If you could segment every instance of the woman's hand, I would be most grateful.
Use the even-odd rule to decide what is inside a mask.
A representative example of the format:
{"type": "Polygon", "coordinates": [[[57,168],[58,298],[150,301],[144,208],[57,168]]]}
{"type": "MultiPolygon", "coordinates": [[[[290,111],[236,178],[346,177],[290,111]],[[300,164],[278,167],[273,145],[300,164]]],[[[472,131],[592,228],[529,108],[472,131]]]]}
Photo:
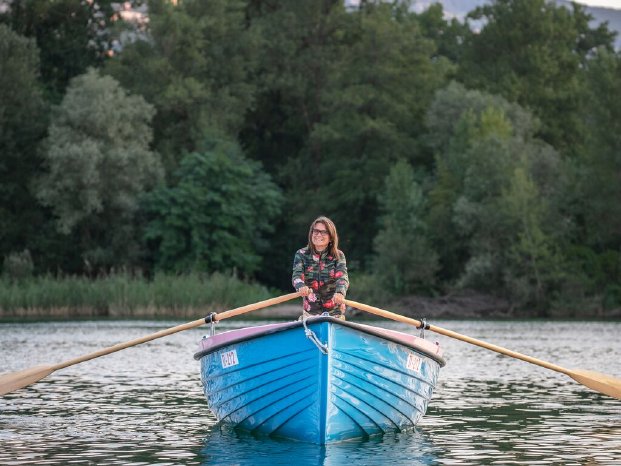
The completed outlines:
{"type": "Polygon", "coordinates": [[[297,290],[301,297],[302,296],[304,297],[308,296],[310,292],[310,288],[306,286],[304,286],[297,290]]]}
{"type": "Polygon", "coordinates": [[[340,305],[344,303],[345,298],[343,294],[339,293],[335,293],[333,296],[333,300],[336,305],[340,305]]]}

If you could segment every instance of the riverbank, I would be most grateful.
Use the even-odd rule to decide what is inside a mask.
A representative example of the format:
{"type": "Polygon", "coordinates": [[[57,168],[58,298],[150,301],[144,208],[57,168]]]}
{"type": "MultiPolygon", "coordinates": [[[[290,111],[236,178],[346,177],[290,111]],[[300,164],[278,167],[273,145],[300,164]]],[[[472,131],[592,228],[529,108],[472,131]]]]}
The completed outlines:
{"type": "MultiPolygon", "coordinates": [[[[530,318],[536,317],[536,313],[521,312],[512,310],[508,302],[491,296],[467,292],[439,297],[431,297],[413,296],[401,297],[388,303],[364,303],[412,318],[420,319],[424,318],[429,319],[497,319],[530,318]]],[[[297,318],[301,312],[301,304],[293,302],[253,312],[253,316],[264,318],[297,318]]],[[[346,315],[354,317],[374,317],[370,314],[351,307],[347,310],[346,315]]],[[[356,297],[351,297],[352,300],[357,301],[356,297]]]]}
{"type": "Polygon", "coordinates": [[[118,273],[91,279],[81,276],[56,277],[42,276],[15,281],[0,278],[0,320],[42,320],[110,318],[116,319],[173,318],[195,318],[203,313],[218,312],[271,298],[275,293],[262,285],[242,280],[233,275],[219,274],[188,274],[182,275],[160,274],[150,278],[122,273],[118,273]]]}
{"type": "MultiPolygon", "coordinates": [[[[149,279],[123,273],[118,273],[91,279],[84,277],[58,277],[44,276],[15,281],[0,278],[0,321],[115,319],[169,319],[194,320],[213,312],[219,313],[276,296],[285,292],[270,289],[260,284],[241,280],[233,275],[215,274],[157,275],[149,279]]],[[[349,299],[362,302],[416,319],[520,319],[545,317],[559,319],[621,319],[621,308],[603,310],[594,305],[579,309],[550,311],[544,315],[533,310],[516,309],[507,301],[493,296],[464,290],[437,297],[409,296],[394,298],[372,298],[351,293],[349,299]]],[[[282,305],[255,311],[246,315],[249,319],[293,319],[301,315],[301,299],[295,299],[282,305]]],[[[347,309],[348,316],[363,318],[371,316],[356,309],[347,309]]]]}
{"type": "MultiPolygon", "coordinates": [[[[412,296],[401,297],[384,304],[366,303],[389,311],[420,320],[424,318],[428,320],[453,319],[527,319],[542,318],[537,310],[516,309],[507,301],[493,296],[466,290],[448,295],[436,297],[412,296]]],[[[606,320],[621,320],[621,308],[613,309],[599,309],[595,311],[591,309],[579,310],[549,311],[548,319],[570,319],[583,320],[587,319],[606,320]]],[[[300,306],[296,304],[287,304],[259,311],[255,315],[268,318],[286,318],[299,316],[301,311],[300,306]]],[[[358,317],[366,317],[371,315],[364,312],[350,307],[347,311],[347,316],[358,317]]],[[[350,299],[356,300],[354,296],[350,299]]]]}
{"type": "MultiPolygon", "coordinates": [[[[409,296],[400,298],[388,303],[365,303],[399,314],[419,320],[464,319],[502,320],[517,319],[532,319],[541,317],[536,311],[513,309],[507,301],[491,296],[464,291],[460,293],[438,297],[409,296]]],[[[124,309],[120,306],[96,308],[85,306],[40,308],[42,307],[16,308],[9,311],[0,309],[0,321],[68,320],[111,319],[170,319],[193,320],[214,312],[219,313],[253,302],[249,301],[231,305],[213,304],[181,307],[139,306],[124,309]]],[[[295,299],[287,303],[257,310],[245,315],[247,319],[297,319],[301,314],[301,300],[295,299]]],[[[584,320],[588,319],[601,320],[621,320],[621,308],[594,312],[553,312],[549,314],[550,319],[584,320]]],[[[352,308],[348,308],[346,315],[352,318],[375,318],[371,314],[352,308]]]]}

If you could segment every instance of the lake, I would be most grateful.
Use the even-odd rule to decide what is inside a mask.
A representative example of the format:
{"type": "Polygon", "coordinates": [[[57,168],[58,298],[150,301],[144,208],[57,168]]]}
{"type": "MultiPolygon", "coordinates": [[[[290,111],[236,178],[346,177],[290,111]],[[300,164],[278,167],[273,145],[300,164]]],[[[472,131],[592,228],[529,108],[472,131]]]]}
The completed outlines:
{"type": "MultiPolygon", "coordinates": [[[[438,386],[425,417],[414,430],[324,447],[285,440],[259,438],[218,425],[207,408],[200,383],[199,364],[192,356],[207,327],[186,331],[60,370],[35,385],[0,398],[0,465],[35,464],[162,464],[265,465],[289,464],[304,465],[446,464],[453,465],[504,464],[621,465],[621,402],[592,391],[561,374],[427,331],[426,338],[441,342],[448,364],[441,370],[438,386]]],[[[429,323],[569,368],[591,369],[621,378],[621,322],[440,321],[429,323]]],[[[172,321],[71,321],[65,322],[0,324],[0,372],[10,372],[41,364],[57,363],[183,323],[172,321]]],[[[238,317],[218,323],[217,332],[267,322],[242,320],[238,317]]],[[[418,335],[417,329],[385,320],[372,323],[418,335]]]]}

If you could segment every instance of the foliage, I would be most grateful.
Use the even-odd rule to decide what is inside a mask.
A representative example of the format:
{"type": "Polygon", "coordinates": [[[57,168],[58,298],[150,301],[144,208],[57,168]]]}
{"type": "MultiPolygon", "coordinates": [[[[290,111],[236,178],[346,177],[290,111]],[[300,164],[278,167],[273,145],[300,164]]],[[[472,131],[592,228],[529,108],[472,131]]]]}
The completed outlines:
{"type": "MultiPolygon", "coordinates": [[[[287,215],[276,219],[274,235],[269,239],[272,245],[269,259],[257,276],[271,285],[286,288],[290,287],[290,272],[294,251],[306,243],[309,222],[319,214],[334,216],[337,212],[330,202],[326,202],[319,188],[332,175],[322,163],[324,159],[322,147],[309,141],[310,135],[316,126],[324,117],[324,98],[336,69],[341,66],[345,29],[352,17],[345,10],[341,2],[314,0],[300,2],[296,0],[248,1],[248,15],[251,28],[259,34],[261,46],[257,57],[255,105],[248,111],[239,139],[249,157],[261,161],[286,193],[283,210],[287,215]]],[[[341,247],[347,255],[349,265],[355,267],[357,260],[348,243],[354,238],[339,224],[341,247]]]]}
{"type": "Polygon", "coordinates": [[[214,140],[209,150],[202,153],[190,153],[185,156],[176,175],[178,182],[174,187],[161,187],[149,196],[147,210],[151,217],[145,236],[154,249],[157,268],[166,271],[187,272],[196,271],[207,272],[237,269],[250,276],[260,265],[260,252],[267,249],[263,234],[272,231],[272,220],[279,214],[282,197],[280,191],[258,163],[244,158],[238,144],[224,140],[214,140]]]}
{"type": "Polygon", "coordinates": [[[139,196],[157,182],[161,175],[158,155],[147,149],[152,137],[149,124],[154,109],[139,96],[129,96],[113,78],[100,76],[97,71],[91,70],[72,81],[62,103],[53,115],[44,156],[47,170],[38,182],[37,195],[42,203],[51,207],[56,215],[58,231],[67,234],[76,230],[81,231],[81,248],[85,259],[95,268],[117,265],[135,256],[132,221],[139,206],[139,196]]]}
{"type": "Polygon", "coordinates": [[[220,312],[225,309],[244,305],[269,298],[271,294],[265,287],[257,284],[244,282],[233,276],[216,273],[210,275],[204,274],[173,275],[157,274],[151,280],[124,272],[118,272],[98,277],[97,281],[77,276],[54,277],[47,275],[30,278],[17,282],[0,278],[0,313],[3,317],[36,315],[45,311],[64,310],[66,318],[83,315],[85,310],[90,310],[96,315],[115,317],[190,317],[197,318],[211,311],[220,312]]]}
{"type": "Polygon", "coordinates": [[[580,214],[584,217],[587,242],[598,251],[609,249],[621,251],[621,175],[621,56],[600,49],[595,57],[589,63],[587,74],[589,94],[587,101],[586,123],[590,129],[587,147],[580,162],[581,171],[579,177],[578,186],[581,191],[579,197],[582,200],[580,214]]]}
{"type": "Polygon", "coordinates": [[[446,19],[440,4],[416,12],[409,0],[348,2],[316,0],[149,0],[146,28],[111,50],[111,41],[124,27],[111,0],[26,0],[5,5],[0,14],[0,257],[29,271],[94,275],[121,267],[153,277],[156,271],[232,271],[288,290],[292,253],[306,242],[308,223],[319,213],[335,219],[352,277],[359,277],[362,296],[383,301],[387,293],[439,293],[460,285],[509,299],[514,307],[539,309],[541,316],[605,312],[621,303],[621,182],[621,57],[611,49],[613,35],[604,24],[595,27],[581,5],[565,7],[543,0],[495,0],[472,11],[465,22],[446,19]],[[21,260],[26,249],[33,261],[21,260]]]}
{"type": "Polygon", "coordinates": [[[508,188],[502,192],[499,204],[500,209],[506,216],[514,232],[507,257],[508,266],[505,279],[510,287],[510,295],[516,303],[531,303],[539,308],[543,307],[549,298],[549,292],[552,284],[563,277],[563,261],[559,254],[555,236],[545,227],[549,217],[549,205],[541,195],[539,189],[532,176],[526,172],[528,164],[515,168],[508,188]]]}
{"type": "Polygon", "coordinates": [[[394,297],[393,292],[386,287],[383,283],[379,281],[377,275],[372,272],[355,272],[349,273],[350,285],[347,298],[356,301],[364,303],[372,303],[376,306],[381,306],[389,303],[394,297]]]}
{"type": "Polygon", "coordinates": [[[584,129],[580,123],[580,104],[583,88],[581,68],[593,49],[599,45],[611,49],[614,36],[604,24],[592,29],[589,22],[592,18],[585,12],[583,7],[574,3],[571,10],[563,6],[543,0],[498,0],[473,10],[468,17],[484,23],[480,33],[467,35],[460,62],[460,79],[469,86],[502,96],[532,110],[542,121],[541,135],[545,141],[562,150],[574,151],[581,145],[584,129]]]}
{"type": "Polygon", "coordinates": [[[4,258],[2,270],[3,276],[11,280],[20,280],[32,276],[34,269],[32,257],[28,250],[25,250],[19,253],[12,253],[4,258]]]}
{"type": "Polygon", "coordinates": [[[438,149],[436,182],[430,193],[431,204],[429,218],[443,263],[452,267],[448,273],[457,271],[460,286],[485,290],[491,288],[500,291],[518,305],[534,305],[545,308],[551,287],[561,278],[561,262],[555,243],[569,235],[560,215],[549,201],[562,197],[562,179],[556,171],[563,168],[561,161],[553,149],[534,138],[535,120],[524,110],[499,98],[468,90],[453,83],[446,90],[439,92],[429,114],[429,124],[438,149]],[[451,128],[447,121],[457,121],[451,128]]]}
{"type": "Polygon", "coordinates": [[[109,39],[112,15],[111,0],[86,1],[82,0],[20,0],[13,1],[5,14],[0,16],[0,20],[9,24],[13,30],[27,37],[34,39],[41,52],[41,73],[49,95],[54,102],[59,102],[71,79],[86,72],[88,67],[101,65],[110,46],[109,39]]]}
{"type": "Polygon", "coordinates": [[[250,77],[256,62],[256,38],[254,32],[246,27],[243,0],[219,0],[213,1],[191,0],[180,2],[176,5],[164,0],[150,2],[150,41],[140,40],[126,46],[122,53],[107,64],[106,70],[132,92],[142,96],[157,109],[153,124],[155,136],[154,146],[162,156],[168,175],[174,173],[184,153],[204,150],[203,143],[206,134],[218,129],[225,135],[235,135],[241,124],[245,112],[252,104],[254,86],[250,77]]]}
{"type": "Polygon", "coordinates": [[[454,18],[447,20],[441,3],[432,3],[427,9],[419,13],[416,17],[420,25],[421,31],[424,36],[434,42],[437,48],[436,57],[440,58],[443,57],[448,59],[452,62],[459,62],[460,57],[463,49],[462,44],[472,32],[467,22],[461,22],[454,18]]]}
{"type": "MultiPolygon", "coordinates": [[[[376,221],[360,222],[360,218],[376,219],[378,212],[377,199],[390,166],[400,158],[421,163],[430,161],[418,137],[424,130],[424,113],[435,89],[442,85],[450,66],[446,59],[435,57],[435,45],[422,34],[415,14],[409,11],[406,3],[364,2],[347,12],[339,2],[326,3],[321,1],[295,2],[281,1],[273,11],[262,5],[254,21],[267,42],[262,63],[262,94],[252,119],[268,125],[259,132],[248,129],[243,133],[244,143],[276,171],[278,180],[289,193],[287,210],[293,212],[283,230],[292,238],[300,238],[313,215],[326,214],[337,223],[344,250],[352,264],[368,265],[377,228],[376,221]]],[[[291,251],[297,246],[297,241],[282,247],[291,251]]]]}
{"type": "Polygon", "coordinates": [[[47,123],[47,106],[43,99],[39,77],[39,61],[38,50],[34,41],[18,35],[3,24],[0,24],[0,258],[36,245],[39,238],[39,225],[44,223],[45,215],[30,190],[31,179],[40,169],[41,160],[37,153],[37,146],[44,137],[47,123]]]}
{"type": "Polygon", "coordinates": [[[385,181],[385,191],[380,197],[382,216],[380,217],[381,227],[374,241],[374,249],[375,253],[374,270],[377,280],[384,284],[390,292],[401,295],[428,290],[435,283],[435,274],[438,268],[438,259],[427,238],[427,229],[423,220],[425,215],[425,200],[421,187],[415,180],[414,172],[408,163],[401,160],[392,167],[385,181]]]}
{"type": "Polygon", "coordinates": [[[507,166],[509,154],[501,151],[496,152],[492,144],[500,144],[502,139],[515,135],[516,139],[531,138],[538,122],[520,107],[509,103],[500,97],[473,90],[467,90],[460,84],[453,82],[437,93],[427,113],[428,140],[436,152],[435,181],[430,189],[428,218],[429,230],[442,265],[440,276],[443,281],[454,281],[463,273],[464,264],[468,259],[467,239],[471,233],[463,230],[471,229],[468,219],[463,221],[461,226],[456,223],[455,208],[459,200],[462,211],[470,205],[462,197],[467,181],[472,190],[481,190],[479,194],[472,192],[478,203],[494,184],[497,193],[510,170],[507,166]],[[476,142],[481,139],[488,139],[489,144],[476,142]],[[487,154],[475,154],[488,147],[487,154]],[[478,167],[485,172],[477,173],[478,167]],[[478,179],[483,180],[479,186],[478,179]]]}

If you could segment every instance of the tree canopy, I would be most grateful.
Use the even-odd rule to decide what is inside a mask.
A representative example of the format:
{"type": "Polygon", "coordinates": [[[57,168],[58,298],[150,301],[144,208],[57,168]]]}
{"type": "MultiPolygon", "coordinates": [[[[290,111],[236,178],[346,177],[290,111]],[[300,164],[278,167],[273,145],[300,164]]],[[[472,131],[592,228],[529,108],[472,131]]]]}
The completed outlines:
{"type": "Polygon", "coordinates": [[[40,75],[39,53],[34,40],[23,37],[4,25],[0,23],[0,250],[3,255],[20,252],[25,249],[38,249],[40,239],[37,225],[44,221],[45,216],[30,188],[32,177],[41,170],[41,160],[37,151],[38,145],[45,136],[48,116],[47,109],[48,104],[44,100],[40,75]]]}
{"type": "Polygon", "coordinates": [[[179,272],[200,271],[224,271],[237,270],[240,274],[249,275],[256,271],[261,262],[260,254],[270,250],[264,236],[273,231],[273,221],[279,213],[282,200],[281,192],[257,162],[246,159],[235,142],[214,139],[204,153],[189,153],[182,160],[176,178],[178,183],[170,188],[162,186],[153,192],[147,200],[147,211],[151,218],[144,235],[155,251],[155,263],[157,268],[179,272]]]}
{"type": "Polygon", "coordinates": [[[85,74],[73,79],[61,104],[53,114],[44,151],[45,171],[38,180],[37,195],[41,203],[52,208],[56,218],[58,232],[66,234],[79,229],[85,252],[85,259],[94,266],[110,266],[136,259],[132,225],[134,216],[138,209],[140,195],[157,184],[161,176],[161,167],[158,155],[148,149],[153,135],[150,124],[154,109],[141,97],[128,95],[113,78],[101,75],[92,68],[85,74]]]}
{"type": "MultiPolygon", "coordinates": [[[[335,220],[353,278],[395,296],[411,293],[441,294],[469,288],[505,298],[516,308],[536,309],[543,317],[558,308],[569,314],[581,306],[594,311],[621,306],[621,113],[621,59],[607,25],[597,25],[579,4],[566,7],[542,0],[494,0],[472,11],[463,22],[447,18],[438,3],[417,14],[410,1],[267,0],[149,0],[145,30],[127,35],[114,1],[31,0],[11,3],[0,15],[0,254],[7,269],[49,273],[97,274],[120,266],[141,272],[236,271],[239,276],[288,290],[292,253],[305,243],[309,222],[321,213],[335,220]],[[112,47],[112,37],[124,37],[112,47]]],[[[120,7],[142,4],[136,0],[120,7]]]]}

